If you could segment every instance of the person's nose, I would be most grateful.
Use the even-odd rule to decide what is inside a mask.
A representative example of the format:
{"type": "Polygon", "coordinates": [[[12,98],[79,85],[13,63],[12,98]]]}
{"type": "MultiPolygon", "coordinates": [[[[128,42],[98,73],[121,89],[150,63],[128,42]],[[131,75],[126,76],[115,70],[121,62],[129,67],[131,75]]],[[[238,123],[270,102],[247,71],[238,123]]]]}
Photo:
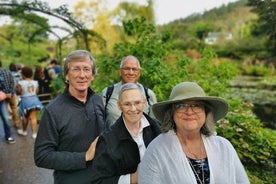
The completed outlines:
{"type": "Polygon", "coordinates": [[[84,75],[85,77],[86,73],[82,68],[80,71],[80,74],[79,75],[83,77],[84,75]]]}
{"type": "Polygon", "coordinates": [[[134,72],[134,71],[131,67],[128,73],[131,74],[135,73],[134,72]]]}
{"type": "Polygon", "coordinates": [[[188,106],[185,112],[187,114],[193,114],[194,112],[192,108],[192,107],[189,106],[189,108],[188,106]]]}
{"type": "Polygon", "coordinates": [[[132,111],[136,111],[137,109],[137,105],[135,104],[131,104],[130,109],[132,111]]]}

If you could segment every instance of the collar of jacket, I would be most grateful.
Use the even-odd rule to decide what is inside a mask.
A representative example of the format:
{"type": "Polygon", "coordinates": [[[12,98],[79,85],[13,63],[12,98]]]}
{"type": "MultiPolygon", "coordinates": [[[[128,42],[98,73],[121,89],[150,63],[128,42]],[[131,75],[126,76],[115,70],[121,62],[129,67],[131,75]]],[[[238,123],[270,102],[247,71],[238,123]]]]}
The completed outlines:
{"type": "MultiPolygon", "coordinates": [[[[125,126],[123,119],[122,114],[121,115],[117,121],[110,127],[110,130],[114,131],[117,136],[120,140],[125,140],[130,139],[134,141],[131,136],[126,127],[125,126]]],[[[143,114],[148,121],[150,125],[146,127],[143,129],[143,133],[145,133],[146,130],[147,132],[147,129],[152,129],[153,124],[157,124],[155,125],[158,126],[159,123],[156,119],[156,121],[151,118],[145,113],[143,111],[143,114]]],[[[161,133],[161,130],[157,127],[156,128],[155,130],[156,132],[158,128],[158,132],[155,133],[157,134],[161,133]]],[[[146,145],[146,147],[148,143],[147,140],[144,140],[146,145]]],[[[143,138],[144,138],[144,134],[143,134],[143,138]]]]}
{"type": "MultiPolygon", "coordinates": [[[[69,91],[69,87],[68,84],[64,90],[64,93],[68,98],[73,100],[79,103],[80,103],[84,104],[81,102],[73,96],[72,96],[69,91]]],[[[88,102],[91,96],[92,96],[96,93],[90,88],[88,88],[87,99],[86,103],[87,102],[88,102]]]]}

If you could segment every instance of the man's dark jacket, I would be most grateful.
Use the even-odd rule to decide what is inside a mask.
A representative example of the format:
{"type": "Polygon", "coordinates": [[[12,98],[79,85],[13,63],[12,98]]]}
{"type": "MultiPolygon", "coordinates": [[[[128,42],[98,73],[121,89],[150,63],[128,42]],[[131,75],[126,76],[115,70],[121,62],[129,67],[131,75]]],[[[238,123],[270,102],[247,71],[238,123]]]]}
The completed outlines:
{"type": "MultiPolygon", "coordinates": [[[[96,183],[107,184],[113,184],[117,183],[121,175],[131,174],[136,172],[138,164],[140,163],[139,149],[136,143],[133,139],[125,126],[122,115],[109,130],[105,132],[100,136],[97,144],[95,156],[90,177],[91,183],[96,184],[96,183]]],[[[145,112],[144,115],[148,121],[150,125],[143,129],[143,138],[146,148],[152,140],[161,133],[160,126],[158,121],[149,117],[145,112]]]]}
{"type": "Polygon", "coordinates": [[[85,156],[86,152],[95,138],[100,135],[103,129],[104,119],[104,111],[102,99],[89,88],[88,93],[87,102],[85,103],[81,102],[71,95],[67,87],[62,94],[57,97],[45,107],[39,126],[38,133],[34,147],[34,158],[35,164],[39,167],[50,169],[54,169],[54,184],[85,184],[89,183],[88,179],[90,174],[90,167],[92,167],[92,161],[85,162],[85,156]]]}

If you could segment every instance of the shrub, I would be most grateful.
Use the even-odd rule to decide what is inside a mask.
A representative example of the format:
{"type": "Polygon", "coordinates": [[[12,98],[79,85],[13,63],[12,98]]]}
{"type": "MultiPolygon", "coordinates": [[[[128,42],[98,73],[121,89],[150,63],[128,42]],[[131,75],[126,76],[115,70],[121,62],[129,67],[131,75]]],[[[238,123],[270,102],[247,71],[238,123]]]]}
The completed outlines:
{"type": "Polygon", "coordinates": [[[237,151],[240,158],[248,172],[250,179],[252,183],[272,183],[276,180],[275,173],[275,164],[276,142],[275,144],[276,136],[276,131],[264,128],[259,119],[257,119],[252,112],[253,105],[248,102],[242,102],[237,99],[233,99],[229,101],[231,107],[230,111],[225,119],[220,122],[217,126],[217,133],[227,138],[233,145],[237,151]]]}

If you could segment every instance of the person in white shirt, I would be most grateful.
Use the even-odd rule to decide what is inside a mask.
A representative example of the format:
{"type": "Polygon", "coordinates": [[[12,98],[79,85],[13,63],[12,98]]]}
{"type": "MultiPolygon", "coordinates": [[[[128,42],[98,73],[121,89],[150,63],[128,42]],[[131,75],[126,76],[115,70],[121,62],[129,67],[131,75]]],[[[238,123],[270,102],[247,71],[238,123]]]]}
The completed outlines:
{"type": "Polygon", "coordinates": [[[220,136],[216,135],[214,123],[227,115],[228,107],[228,103],[223,99],[218,97],[206,96],[204,91],[197,83],[191,82],[183,82],[174,87],[170,95],[169,100],[157,103],[153,105],[153,112],[156,118],[161,121],[161,128],[163,133],[159,135],[156,139],[151,142],[145,154],[139,167],[138,178],[139,184],[202,184],[212,184],[216,183],[233,184],[248,184],[249,182],[246,172],[235,150],[230,142],[226,139],[220,136]]]}
{"type": "Polygon", "coordinates": [[[32,133],[32,138],[35,139],[37,134],[37,114],[43,107],[43,106],[39,99],[37,95],[38,91],[38,82],[32,79],[33,73],[32,68],[30,67],[24,66],[21,70],[23,80],[20,80],[16,86],[16,92],[18,96],[19,94],[21,99],[20,101],[18,107],[19,105],[19,113],[22,120],[22,129],[19,128],[17,131],[19,135],[26,136],[27,136],[27,127],[30,120],[32,133]]]}

